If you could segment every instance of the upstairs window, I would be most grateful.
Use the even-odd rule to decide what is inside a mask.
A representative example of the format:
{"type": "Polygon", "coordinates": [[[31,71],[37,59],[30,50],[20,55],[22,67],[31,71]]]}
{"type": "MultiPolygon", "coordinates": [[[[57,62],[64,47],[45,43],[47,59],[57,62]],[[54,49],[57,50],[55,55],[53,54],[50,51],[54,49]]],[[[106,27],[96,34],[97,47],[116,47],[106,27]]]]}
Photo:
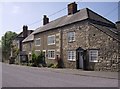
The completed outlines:
{"type": "Polygon", "coordinates": [[[36,38],[35,41],[35,46],[40,46],[41,40],[40,38],[36,38]]]}
{"type": "Polygon", "coordinates": [[[32,43],[29,43],[29,51],[31,51],[32,47],[32,43]]]}
{"type": "Polygon", "coordinates": [[[98,50],[92,49],[94,50],[89,50],[89,61],[92,62],[98,62],[98,50]]]}
{"type": "Polygon", "coordinates": [[[48,36],[48,45],[52,45],[55,44],[55,35],[52,35],[48,36]]]}
{"type": "Polygon", "coordinates": [[[76,57],[76,51],[68,51],[68,60],[73,61],[75,61],[76,57]]]}
{"type": "Polygon", "coordinates": [[[72,42],[75,41],[75,32],[69,32],[68,35],[68,42],[72,42]]]}
{"type": "Polygon", "coordinates": [[[19,40],[18,40],[16,45],[19,50],[20,48],[20,44],[19,40]]]}

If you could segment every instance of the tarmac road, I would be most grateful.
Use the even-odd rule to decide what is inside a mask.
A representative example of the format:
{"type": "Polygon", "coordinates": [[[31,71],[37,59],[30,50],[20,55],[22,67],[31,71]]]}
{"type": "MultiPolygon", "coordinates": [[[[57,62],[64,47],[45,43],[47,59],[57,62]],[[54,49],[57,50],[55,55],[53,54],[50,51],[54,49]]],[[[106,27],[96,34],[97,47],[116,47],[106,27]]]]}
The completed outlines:
{"type": "Polygon", "coordinates": [[[14,65],[4,64],[2,64],[2,87],[118,87],[118,80],[116,79],[112,79],[96,77],[84,76],[69,74],[62,73],[58,72],[59,73],[52,71],[51,70],[53,69],[44,68],[40,68],[30,67],[14,65]]]}

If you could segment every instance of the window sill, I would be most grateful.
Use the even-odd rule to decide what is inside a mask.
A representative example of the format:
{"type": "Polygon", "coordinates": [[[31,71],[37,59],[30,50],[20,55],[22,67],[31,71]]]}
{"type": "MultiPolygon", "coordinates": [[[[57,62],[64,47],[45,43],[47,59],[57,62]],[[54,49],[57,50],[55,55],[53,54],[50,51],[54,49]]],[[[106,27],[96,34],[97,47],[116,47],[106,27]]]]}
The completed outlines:
{"type": "Polygon", "coordinates": [[[55,45],[55,43],[50,43],[52,44],[47,44],[50,45],[55,45]]]}
{"type": "Polygon", "coordinates": [[[34,45],[37,46],[41,46],[39,45],[34,45]]]}
{"type": "Polygon", "coordinates": [[[68,43],[72,43],[76,41],[75,40],[73,41],[68,41],[68,43]]]}
{"type": "Polygon", "coordinates": [[[56,59],[54,58],[47,58],[50,59],[56,59]]]}
{"type": "Polygon", "coordinates": [[[67,60],[71,62],[75,62],[77,60],[67,60]]]}
{"type": "Polygon", "coordinates": [[[97,63],[99,61],[89,61],[92,62],[97,63]]]}

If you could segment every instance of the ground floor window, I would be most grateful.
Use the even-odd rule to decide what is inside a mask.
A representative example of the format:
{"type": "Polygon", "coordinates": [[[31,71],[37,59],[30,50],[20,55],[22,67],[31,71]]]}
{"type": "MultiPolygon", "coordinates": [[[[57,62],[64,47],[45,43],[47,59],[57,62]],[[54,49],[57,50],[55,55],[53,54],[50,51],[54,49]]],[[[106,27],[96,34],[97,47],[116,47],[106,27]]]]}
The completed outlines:
{"type": "Polygon", "coordinates": [[[35,54],[38,55],[39,55],[41,51],[39,50],[35,50],[35,54]]]}
{"type": "Polygon", "coordinates": [[[73,61],[75,61],[76,57],[76,51],[69,51],[67,52],[68,58],[68,60],[73,61]]]}
{"type": "Polygon", "coordinates": [[[89,51],[89,61],[92,62],[98,62],[98,50],[92,49],[90,50],[89,51]]]}
{"type": "Polygon", "coordinates": [[[55,59],[55,50],[48,50],[48,59],[55,59]]]}

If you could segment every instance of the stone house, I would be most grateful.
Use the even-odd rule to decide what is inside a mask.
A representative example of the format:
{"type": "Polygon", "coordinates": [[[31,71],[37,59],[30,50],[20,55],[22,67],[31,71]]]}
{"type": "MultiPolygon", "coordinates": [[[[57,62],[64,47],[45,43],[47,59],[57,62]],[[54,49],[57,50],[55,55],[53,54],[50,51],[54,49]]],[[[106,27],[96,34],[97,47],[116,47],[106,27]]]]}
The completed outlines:
{"type": "MultiPolygon", "coordinates": [[[[37,28],[33,34],[34,35],[34,39],[32,39],[32,42],[34,49],[35,52],[43,51],[45,54],[45,58],[47,63],[56,63],[55,58],[57,54],[63,61],[63,67],[68,68],[73,68],[90,70],[105,71],[119,71],[120,67],[119,69],[118,66],[120,62],[119,55],[120,53],[118,47],[120,42],[119,35],[119,31],[120,23],[119,21],[115,23],[112,22],[103,17],[102,16],[87,8],[77,10],[77,5],[75,2],[73,3],[68,4],[68,15],[59,18],[53,21],[49,22],[49,18],[45,15],[44,14],[43,22],[43,26],[39,28],[37,28]]],[[[29,44],[26,40],[24,43],[29,44]]]]}
{"type": "MultiPolygon", "coordinates": [[[[19,57],[16,59],[20,59],[16,61],[22,62],[24,58],[22,57],[25,55],[26,55],[22,46],[22,41],[27,37],[34,31],[32,30],[28,30],[28,26],[23,25],[25,26],[23,26],[23,31],[16,36],[13,40],[12,43],[13,47],[16,47],[19,51],[19,53],[17,57],[19,57]]],[[[14,57],[13,49],[11,47],[11,57],[14,57]]]]}
{"type": "MultiPolygon", "coordinates": [[[[32,61],[32,53],[34,50],[34,34],[37,30],[37,29],[33,32],[27,37],[22,41],[22,46],[24,52],[26,52],[24,53],[28,55],[29,62],[31,59],[32,61]]],[[[39,29],[38,28],[38,30],[39,30],[39,29]]]]}

